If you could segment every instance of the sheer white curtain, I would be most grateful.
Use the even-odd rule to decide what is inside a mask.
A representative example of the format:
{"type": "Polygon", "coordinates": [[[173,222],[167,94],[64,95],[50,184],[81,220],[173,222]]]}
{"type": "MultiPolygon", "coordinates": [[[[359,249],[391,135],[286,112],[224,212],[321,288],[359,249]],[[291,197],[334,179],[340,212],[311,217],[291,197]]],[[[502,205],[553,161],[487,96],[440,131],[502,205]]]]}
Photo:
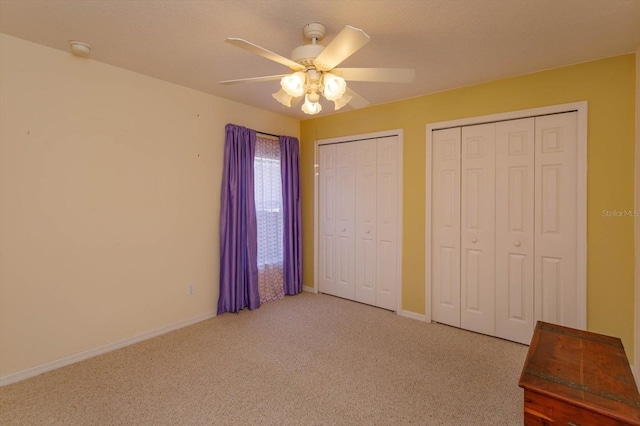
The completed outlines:
{"type": "Polygon", "coordinates": [[[257,229],[258,284],[261,304],[262,303],[284,298],[283,271],[283,244],[282,187],[280,161],[280,144],[278,140],[262,137],[258,135],[256,139],[256,147],[254,163],[255,201],[256,208],[257,229]]]}

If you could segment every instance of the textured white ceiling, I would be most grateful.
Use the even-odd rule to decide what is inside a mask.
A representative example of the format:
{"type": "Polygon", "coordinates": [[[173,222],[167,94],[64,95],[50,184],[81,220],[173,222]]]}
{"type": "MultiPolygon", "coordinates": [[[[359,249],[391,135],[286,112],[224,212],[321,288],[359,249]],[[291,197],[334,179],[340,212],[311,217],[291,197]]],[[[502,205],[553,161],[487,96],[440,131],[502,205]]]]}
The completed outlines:
{"type": "MultiPolygon", "coordinates": [[[[321,22],[327,26],[326,45],[346,24],[361,28],[370,35],[372,41],[340,65],[347,67],[405,67],[417,70],[414,83],[401,84],[353,82],[348,85],[375,104],[413,97],[429,93],[636,51],[640,45],[640,0],[266,0],[0,0],[0,32],[68,52],[68,40],[80,40],[92,45],[91,59],[107,63],[225,98],[299,118],[308,118],[298,108],[286,108],[270,97],[279,87],[278,81],[226,86],[217,83],[222,80],[286,73],[288,68],[225,43],[226,36],[242,38],[287,57],[293,48],[305,43],[301,30],[306,23],[321,22]]],[[[326,103],[321,115],[333,113],[332,105],[326,103]]]]}

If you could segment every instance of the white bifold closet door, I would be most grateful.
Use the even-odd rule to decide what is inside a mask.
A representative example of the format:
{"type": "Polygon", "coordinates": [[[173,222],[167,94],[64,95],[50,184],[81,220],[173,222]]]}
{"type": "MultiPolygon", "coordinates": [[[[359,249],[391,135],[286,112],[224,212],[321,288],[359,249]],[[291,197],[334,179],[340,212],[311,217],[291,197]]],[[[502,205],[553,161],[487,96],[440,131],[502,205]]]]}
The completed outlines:
{"type": "Polygon", "coordinates": [[[318,198],[323,201],[319,204],[318,219],[318,268],[319,272],[318,281],[319,290],[324,293],[335,294],[336,290],[337,271],[335,255],[336,237],[336,171],[337,167],[336,160],[336,150],[334,145],[319,150],[318,154],[319,170],[318,198]]]}
{"type": "Polygon", "coordinates": [[[397,207],[401,198],[398,190],[399,168],[399,140],[396,136],[324,145],[318,147],[319,169],[319,281],[319,291],[391,310],[396,310],[399,266],[397,259],[398,241],[398,220],[397,207]]]}
{"type": "Polygon", "coordinates": [[[571,327],[578,327],[577,291],[577,229],[575,225],[577,214],[577,155],[577,113],[563,113],[536,118],[535,131],[535,252],[535,282],[534,286],[535,298],[535,314],[538,319],[571,327]]]}
{"type": "Polygon", "coordinates": [[[462,127],[461,198],[461,302],[461,328],[487,334],[492,334],[494,327],[495,300],[494,295],[495,268],[495,124],[462,127]]]}
{"type": "Polygon", "coordinates": [[[399,225],[401,219],[398,215],[398,207],[402,202],[402,191],[399,186],[400,178],[400,141],[398,136],[377,139],[377,190],[376,213],[377,231],[376,276],[376,306],[396,311],[400,285],[399,279],[401,266],[398,258],[399,244],[399,235],[401,231],[399,225]]]}
{"type": "Polygon", "coordinates": [[[496,264],[496,279],[495,283],[496,307],[495,335],[510,340],[529,343],[534,327],[534,177],[534,118],[501,122],[496,124],[496,264]]]}
{"type": "Polygon", "coordinates": [[[433,131],[432,144],[432,252],[431,266],[432,284],[432,320],[460,328],[460,285],[461,281],[460,244],[460,213],[461,128],[456,128],[433,131]]]}
{"type": "Polygon", "coordinates": [[[355,217],[356,238],[355,249],[355,267],[356,271],[355,288],[355,297],[351,298],[360,302],[372,305],[376,305],[377,245],[377,162],[378,155],[376,143],[367,143],[371,141],[359,141],[351,143],[359,148],[356,160],[356,172],[355,217]]]}
{"type": "Polygon", "coordinates": [[[355,271],[353,259],[353,254],[355,246],[355,204],[354,200],[356,191],[355,182],[355,170],[353,166],[356,156],[356,147],[352,144],[340,144],[335,146],[336,154],[336,186],[335,190],[336,222],[336,244],[334,248],[335,263],[337,267],[335,295],[351,299],[355,298],[355,271]]]}
{"type": "Polygon", "coordinates": [[[432,313],[435,321],[523,343],[530,343],[536,319],[575,327],[577,323],[576,230],[575,226],[577,177],[576,171],[577,133],[576,112],[551,115],[433,131],[432,142],[433,165],[432,184],[432,313]]]}
{"type": "Polygon", "coordinates": [[[320,161],[319,173],[320,177],[319,192],[320,202],[319,227],[319,268],[320,272],[319,281],[319,291],[351,299],[355,298],[355,274],[353,256],[355,244],[355,231],[354,227],[355,219],[355,157],[356,152],[354,144],[339,144],[320,147],[319,151],[320,161]]]}

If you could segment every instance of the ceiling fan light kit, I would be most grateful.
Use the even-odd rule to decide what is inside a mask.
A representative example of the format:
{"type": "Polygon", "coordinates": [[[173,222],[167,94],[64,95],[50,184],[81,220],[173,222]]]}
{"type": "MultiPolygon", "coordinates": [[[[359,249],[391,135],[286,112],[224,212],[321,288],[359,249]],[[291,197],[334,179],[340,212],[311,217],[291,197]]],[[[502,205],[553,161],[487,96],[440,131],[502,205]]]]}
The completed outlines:
{"type": "MultiPolygon", "coordinates": [[[[322,109],[322,107],[320,103],[316,100],[317,101],[311,101],[310,96],[312,96],[312,94],[308,94],[306,95],[305,96],[305,101],[302,107],[302,111],[307,114],[312,115],[319,113],[322,109]]],[[[319,100],[319,94],[318,96],[317,94],[318,98],[319,100]]]]}
{"type": "Polygon", "coordinates": [[[334,101],[334,107],[336,111],[340,109],[344,106],[352,101],[352,96],[347,94],[345,94],[338,99],[334,101]]]}
{"type": "Polygon", "coordinates": [[[299,71],[289,75],[282,77],[281,82],[282,89],[288,94],[293,97],[297,97],[302,96],[305,92],[306,80],[306,76],[304,72],[299,71]]]}
{"type": "Polygon", "coordinates": [[[342,77],[332,74],[328,73],[323,75],[323,93],[326,99],[330,101],[336,101],[342,97],[346,90],[346,81],[342,77]]]}
{"type": "Polygon", "coordinates": [[[411,82],[415,74],[413,69],[376,68],[335,68],[342,62],[366,44],[371,38],[362,30],[347,25],[327,46],[318,45],[316,41],[323,40],[327,28],[322,23],[310,23],[303,28],[303,35],[312,42],[296,48],[291,53],[292,59],[288,59],[245,40],[234,38],[226,38],[227,42],[289,67],[294,72],[289,75],[271,76],[252,78],[221,81],[220,84],[232,84],[280,79],[281,89],[271,96],[286,107],[291,107],[293,99],[305,97],[305,101],[302,107],[303,112],[311,115],[319,113],[322,109],[320,102],[320,93],[329,101],[333,101],[335,110],[338,110],[350,103],[353,108],[366,106],[370,102],[347,87],[345,76],[352,81],[385,82],[411,82]]]}
{"type": "Polygon", "coordinates": [[[287,93],[284,89],[281,89],[277,92],[272,94],[272,97],[282,104],[283,105],[287,107],[291,107],[291,101],[293,97],[287,93]]]}

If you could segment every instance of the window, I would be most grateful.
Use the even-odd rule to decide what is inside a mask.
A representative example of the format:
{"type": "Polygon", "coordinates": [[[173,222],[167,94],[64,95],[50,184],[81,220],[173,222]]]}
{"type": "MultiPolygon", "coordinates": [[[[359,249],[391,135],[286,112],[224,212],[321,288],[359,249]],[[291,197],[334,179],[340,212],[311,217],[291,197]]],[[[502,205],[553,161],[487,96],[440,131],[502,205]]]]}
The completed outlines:
{"type": "Polygon", "coordinates": [[[283,277],[283,226],[282,203],[282,190],[280,160],[280,145],[278,140],[258,136],[256,140],[256,149],[254,163],[254,182],[257,228],[257,252],[259,279],[260,298],[262,302],[284,298],[283,277]]]}

